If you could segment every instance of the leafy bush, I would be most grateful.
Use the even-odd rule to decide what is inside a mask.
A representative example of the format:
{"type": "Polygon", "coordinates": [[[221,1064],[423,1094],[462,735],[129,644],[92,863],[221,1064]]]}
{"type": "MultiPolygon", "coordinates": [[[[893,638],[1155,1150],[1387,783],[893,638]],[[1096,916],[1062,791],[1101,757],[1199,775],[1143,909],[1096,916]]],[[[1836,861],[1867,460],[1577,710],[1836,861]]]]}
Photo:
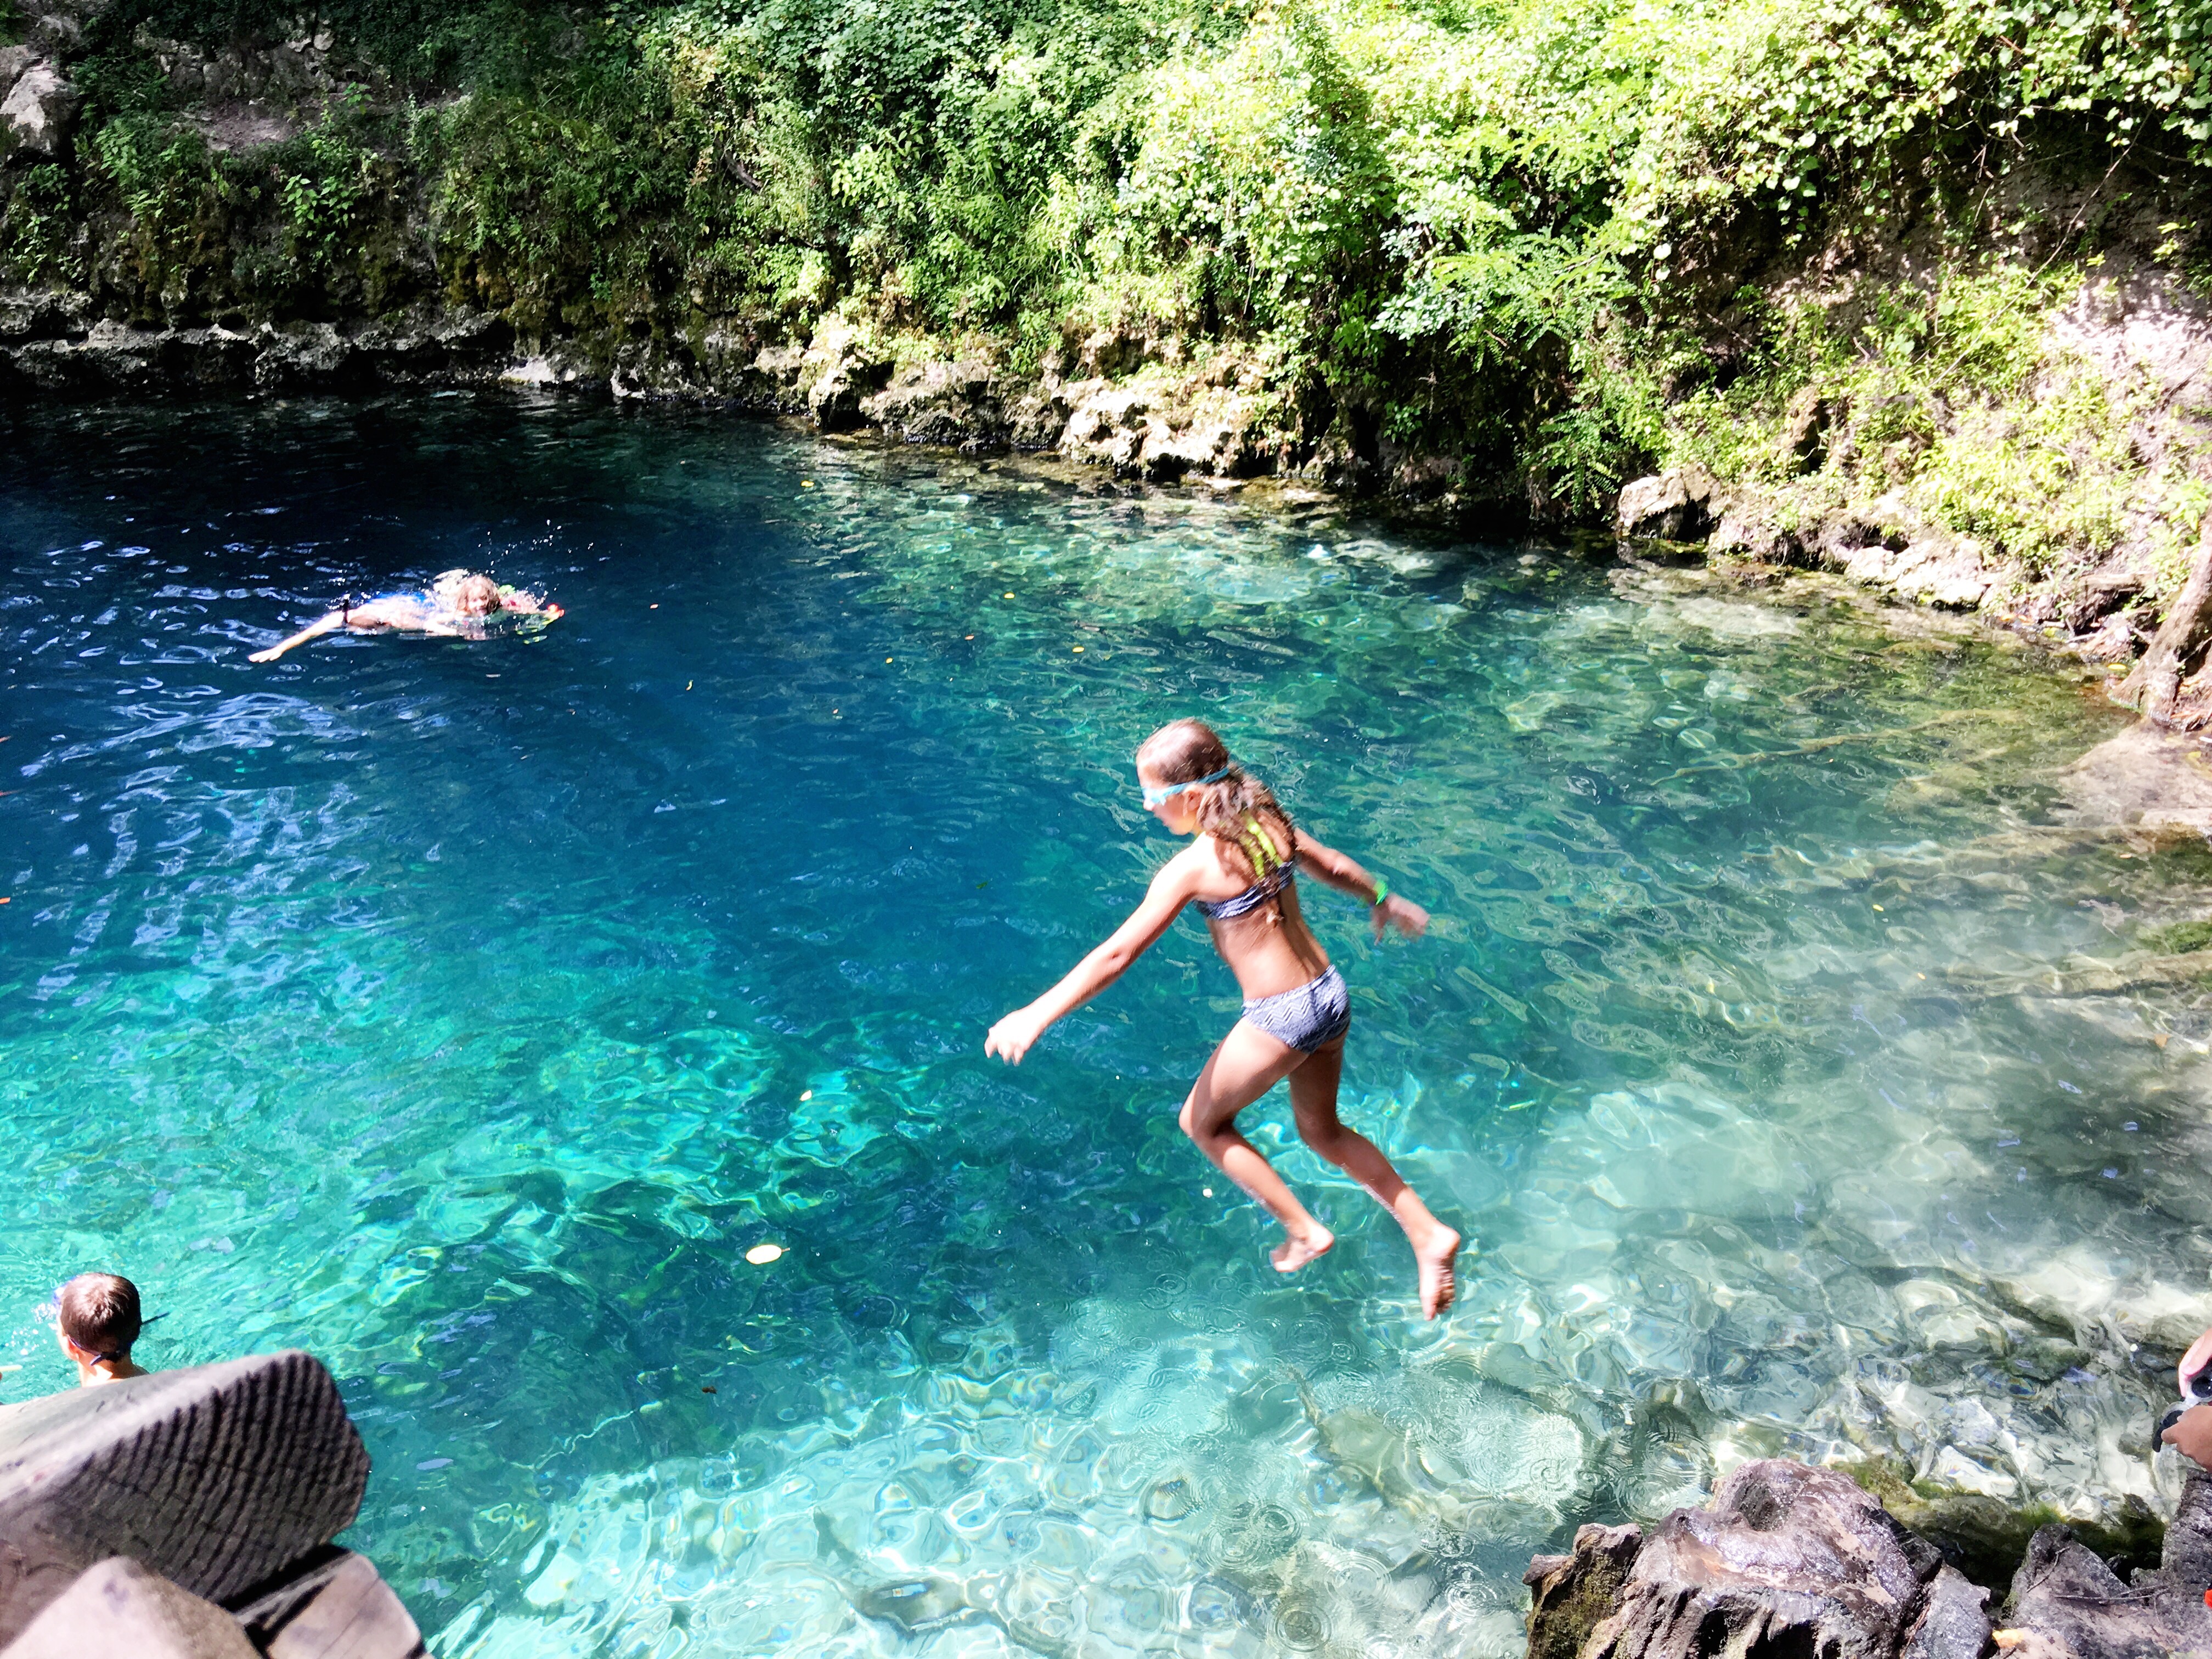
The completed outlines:
{"type": "MultiPolygon", "coordinates": [[[[2053,558],[2057,540],[2109,533],[2109,490],[2133,488],[2108,441],[2127,412],[2058,396],[1979,459],[1966,454],[1966,428],[2041,383],[2041,319],[2082,270],[2075,246],[2040,274],[2011,264],[1965,275],[1960,248],[1988,240],[2005,169],[2036,161],[2124,189],[2155,182],[2185,233],[2212,169],[2212,0],[320,0],[313,16],[405,128],[383,136],[335,117],[254,163],[213,161],[182,125],[143,40],[278,41],[301,27],[297,0],[113,0],[81,66],[91,138],[76,177],[36,198],[82,215],[108,201],[132,214],[149,282],[210,267],[211,239],[261,234],[291,285],[250,262],[226,267],[240,304],[325,279],[395,203],[428,205],[441,278],[453,297],[504,308],[519,325],[621,337],[732,319],[797,331],[833,309],[895,332],[993,335],[1033,363],[1069,333],[1116,321],[1179,331],[1263,355],[1314,440],[1456,454],[1470,482],[1561,514],[1589,514],[1630,471],[1679,451],[1780,482],[1802,465],[1773,445],[1784,406],[1807,386],[1849,415],[1816,471],[1917,489],[1946,521],[2053,558]],[[1881,287],[1848,320],[1747,297],[1780,258],[1856,227],[1887,238],[1906,210],[1928,217],[1949,277],[1881,287]],[[2069,503],[2039,544],[2031,502],[2050,490],[2069,503]]],[[[10,259],[56,246],[36,206],[9,209],[10,259]]]]}
{"type": "Polygon", "coordinates": [[[0,209],[0,265],[15,282],[32,283],[75,279],[80,275],[70,249],[78,221],[70,177],[64,167],[48,161],[23,169],[0,209]]]}

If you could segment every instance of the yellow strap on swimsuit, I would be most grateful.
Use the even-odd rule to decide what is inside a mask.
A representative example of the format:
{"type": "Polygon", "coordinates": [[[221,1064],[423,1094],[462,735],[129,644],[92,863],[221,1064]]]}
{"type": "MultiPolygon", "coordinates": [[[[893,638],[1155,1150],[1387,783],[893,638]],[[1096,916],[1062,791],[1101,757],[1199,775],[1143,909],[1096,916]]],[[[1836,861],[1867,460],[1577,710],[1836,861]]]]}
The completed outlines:
{"type": "Polygon", "coordinates": [[[1264,878],[1271,867],[1282,862],[1281,854],[1258,823],[1255,816],[1248,814],[1245,842],[1255,857],[1255,875],[1264,878]]]}

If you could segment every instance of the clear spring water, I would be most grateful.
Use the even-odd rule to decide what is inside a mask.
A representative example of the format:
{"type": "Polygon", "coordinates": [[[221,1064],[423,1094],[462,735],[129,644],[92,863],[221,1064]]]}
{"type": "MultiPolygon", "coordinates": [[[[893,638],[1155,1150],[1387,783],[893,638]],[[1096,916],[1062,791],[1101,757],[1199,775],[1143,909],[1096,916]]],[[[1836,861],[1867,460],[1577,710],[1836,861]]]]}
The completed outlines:
{"type": "Polygon", "coordinates": [[[2190,1137],[2203,1115],[2202,1019],[2179,993],[2055,997],[2021,976],[2076,951],[2114,957],[2209,874],[2205,854],[2052,838],[2052,770],[2115,728],[2074,681],[1987,637],[1895,631],[1829,588],[1632,570],[1542,550],[1422,543],[1293,503],[1079,491],[1008,468],[815,441],[728,419],[451,396],[428,402],[0,414],[0,1100],[15,1175],[0,1191],[1,1398],[65,1382],[34,1304],[74,1270],[115,1267],[166,1311],[140,1356],[163,1366],[299,1344],[338,1376],[376,1463],[356,1530],[443,1654],[1505,1654],[1519,1648],[1520,1569],[1582,1521],[1659,1515],[1746,1454],[1896,1455],[1936,1486],[2098,1509],[2155,1496],[2143,1448],[2154,1357],[2096,1333],[2118,1297],[2192,1317],[2210,1251],[2190,1137]],[[1193,711],[1216,721],[1302,817],[1435,909],[1426,941],[1373,948],[1349,904],[1308,901],[1354,988],[1345,1109],[1475,1243],[1449,1322],[1417,1323],[1404,1245],[1364,1197],[1295,1146],[1278,1096],[1250,1121],[1343,1242],[1295,1281],[1267,1270],[1268,1231],[1175,1132],[1185,1082],[1236,1012],[1234,988],[1191,921],[1015,1073],[981,1057],[988,1021],[1048,983],[1131,904],[1168,845],[1136,802],[1126,757],[1158,720],[1193,711]],[[264,669],[245,655],[328,602],[467,562],[553,590],[571,614],[533,637],[325,641],[264,669]]]}

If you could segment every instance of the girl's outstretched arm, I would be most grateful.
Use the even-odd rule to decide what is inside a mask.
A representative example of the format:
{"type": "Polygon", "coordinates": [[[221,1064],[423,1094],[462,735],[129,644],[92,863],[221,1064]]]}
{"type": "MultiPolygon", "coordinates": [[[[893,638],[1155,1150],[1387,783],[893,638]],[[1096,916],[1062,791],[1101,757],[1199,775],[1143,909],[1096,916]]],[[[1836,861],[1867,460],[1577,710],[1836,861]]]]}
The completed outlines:
{"type": "Polygon", "coordinates": [[[1429,925],[1429,912],[1399,895],[1388,893],[1382,884],[1348,856],[1320,842],[1301,828],[1297,836],[1297,863],[1324,884],[1351,895],[1370,906],[1375,939],[1381,939],[1389,927],[1395,927],[1408,938],[1419,938],[1429,925]]]}
{"type": "Polygon", "coordinates": [[[1169,928],[1191,893],[1194,873],[1185,853],[1170,862],[1152,879],[1145,899],[1114,933],[1085,957],[1060,982],[1030,1004],[1007,1014],[989,1029],[985,1051],[1017,1066],[1048,1027],[1109,986],[1169,928]]]}
{"type": "Polygon", "coordinates": [[[338,629],[346,625],[345,614],[339,611],[333,611],[271,647],[250,654],[248,660],[256,663],[273,661],[296,647],[338,629]]]}

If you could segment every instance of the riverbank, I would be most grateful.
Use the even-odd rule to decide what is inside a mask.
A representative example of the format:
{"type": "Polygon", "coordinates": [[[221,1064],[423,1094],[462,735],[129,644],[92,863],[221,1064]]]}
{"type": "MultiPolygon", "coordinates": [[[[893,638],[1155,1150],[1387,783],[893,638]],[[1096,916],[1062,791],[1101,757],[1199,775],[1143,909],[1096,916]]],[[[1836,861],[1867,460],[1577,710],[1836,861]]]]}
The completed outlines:
{"type": "MultiPolygon", "coordinates": [[[[1051,21],[994,11],[946,24],[915,0],[863,15],[810,7],[508,16],[495,0],[425,0],[407,22],[363,0],[295,17],[250,0],[216,13],[171,0],[4,0],[0,28],[0,374],[22,394],[460,385],[498,378],[726,404],[918,441],[1046,451],[1133,479],[1277,477],[1492,530],[1648,528],[1650,477],[1693,505],[1680,532],[1751,558],[1842,568],[1919,601],[1975,609],[2126,668],[2187,596],[2212,480],[2204,422],[2208,52],[2184,16],[2106,24],[2072,11],[2002,25],[1975,7],[1800,16],[1779,0],[1690,0],[1662,16],[1634,6],[1410,15],[1356,0],[1254,10],[1065,3],[1051,21]]],[[[2194,723],[2203,619],[2125,692],[2158,718],[2194,723]]]]}

